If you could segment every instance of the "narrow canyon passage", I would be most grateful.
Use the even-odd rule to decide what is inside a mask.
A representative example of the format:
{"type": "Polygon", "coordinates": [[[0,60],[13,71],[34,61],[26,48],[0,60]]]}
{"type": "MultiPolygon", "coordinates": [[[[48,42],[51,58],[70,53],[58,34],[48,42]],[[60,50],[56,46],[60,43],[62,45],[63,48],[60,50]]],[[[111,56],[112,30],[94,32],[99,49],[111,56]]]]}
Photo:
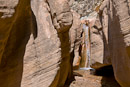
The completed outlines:
{"type": "Polygon", "coordinates": [[[130,87],[130,0],[0,0],[0,87],[130,87]]]}
{"type": "MultiPolygon", "coordinates": [[[[91,50],[89,55],[91,55],[90,61],[89,62],[89,57],[85,59],[82,59],[84,56],[81,55],[81,58],[80,58],[82,62],[87,61],[84,63],[88,63],[85,65],[90,65],[93,68],[101,70],[103,72],[98,72],[100,75],[92,75],[91,76],[90,71],[88,71],[77,69],[79,70],[73,72],[77,72],[76,76],[75,77],[75,81],[72,82],[70,87],[121,87],[130,87],[129,82],[130,82],[128,77],[129,77],[130,63],[129,59],[130,59],[129,53],[130,51],[129,47],[130,45],[129,40],[130,42],[130,27],[128,23],[127,25],[128,21],[130,24],[130,4],[129,0],[125,0],[118,2],[118,0],[94,0],[94,2],[94,3],[98,4],[97,6],[91,3],[93,2],[93,1],[83,0],[72,0],[73,2],[71,6],[71,8],[75,10],[76,12],[80,14],[80,16],[85,18],[86,20],[90,20],[92,23],[94,18],[95,21],[95,22],[91,30],[90,30],[91,50]],[[114,73],[113,75],[105,76],[101,74],[112,74],[106,69],[109,68],[109,65],[112,65],[113,68],[112,69],[114,73]],[[95,19],[95,17],[96,11],[98,14],[95,19]],[[92,10],[94,6],[95,8],[96,6],[95,11],[92,10]],[[98,3],[98,2],[101,4],[100,6],[98,3]],[[102,1],[104,2],[99,2],[102,1]],[[89,5],[88,3],[89,1],[89,5]]],[[[80,65],[76,67],[76,68],[80,68],[80,65]]],[[[85,53],[83,54],[86,54],[86,50],[84,50],[85,53]]],[[[85,64],[83,64],[83,68],[84,68],[85,64]]]]}

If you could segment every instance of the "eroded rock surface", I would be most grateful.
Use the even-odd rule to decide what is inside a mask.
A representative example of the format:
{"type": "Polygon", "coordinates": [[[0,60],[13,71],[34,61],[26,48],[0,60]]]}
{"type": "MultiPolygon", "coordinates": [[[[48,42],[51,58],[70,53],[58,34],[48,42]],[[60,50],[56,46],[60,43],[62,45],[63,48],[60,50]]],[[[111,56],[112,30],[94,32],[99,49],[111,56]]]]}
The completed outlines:
{"type": "Polygon", "coordinates": [[[69,7],[68,0],[35,0],[8,0],[10,1],[4,0],[0,0],[0,4],[4,6],[2,7],[1,5],[0,24],[0,57],[1,61],[0,66],[0,81],[1,87],[63,87],[67,79],[71,78],[72,74],[72,69],[70,61],[70,49],[69,34],[69,30],[72,24],[72,12],[71,12],[69,7]],[[12,13],[12,10],[13,10],[14,13],[12,13]]]}
{"type": "Polygon", "coordinates": [[[111,59],[111,60],[113,67],[116,79],[120,84],[123,87],[129,87],[130,85],[129,80],[130,82],[130,79],[127,77],[130,77],[130,54],[129,56],[130,52],[130,24],[129,26],[130,18],[130,11],[129,4],[128,0],[124,0],[120,1],[116,0],[109,1],[110,5],[111,10],[110,8],[111,13],[109,15],[109,37],[108,41],[109,40],[108,44],[110,49],[111,59]]]}
{"type": "MultiPolygon", "coordinates": [[[[105,0],[100,8],[99,15],[100,22],[102,26],[101,26],[102,28],[98,27],[95,33],[96,34],[97,32],[98,37],[102,39],[99,40],[103,43],[102,45],[100,44],[98,48],[102,47],[101,48],[100,51],[95,51],[94,55],[96,54],[100,55],[101,54],[97,52],[100,52],[102,50],[103,61],[101,61],[105,64],[112,64],[114,70],[114,74],[116,79],[122,87],[129,87],[130,85],[129,83],[130,79],[127,77],[130,77],[130,69],[129,65],[130,59],[130,28],[129,24],[130,18],[130,11],[129,6],[130,8],[129,2],[128,0],[124,0],[120,1],[116,0],[105,0]],[[101,31],[101,35],[100,33],[101,31]]],[[[97,40],[96,43],[98,43],[97,40]]]]}
{"type": "Polygon", "coordinates": [[[31,32],[30,27],[35,27],[33,26],[32,17],[33,13],[32,15],[30,4],[30,1],[26,0],[8,0],[10,1],[4,0],[0,0],[0,2],[4,1],[4,2],[0,4],[3,5],[5,8],[1,8],[0,15],[0,50],[0,61],[1,59],[0,68],[0,81],[1,87],[20,87],[21,83],[22,74],[23,70],[23,59],[26,47],[26,45],[29,39],[30,35],[31,32]],[[11,16],[8,16],[8,11],[10,11],[9,8],[6,8],[7,7],[12,7],[11,9],[15,11],[11,16]],[[5,10],[8,10],[6,16],[5,13],[6,13],[5,10]]]}
{"type": "Polygon", "coordinates": [[[71,28],[70,29],[69,33],[71,45],[71,50],[70,48],[71,53],[71,57],[73,62],[73,66],[74,66],[78,63],[80,55],[80,49],[82,38],[82,34],[83,30],[82,29],[82,25],[80,19],[80,15],[76,12],[72,10],[71,10],[73,14],[73,23],[71,28]]]}
{"type": "MultiPolygon", "coordinates": [[[[78,57],[78,50],[80,42],[80,36],[82,31],[81,27],[81,23],[79,21],[80,16],[70,10],[69,4],[68,0],[9,0],[0,0],[0,86],[3,87],[63,87],[65,83],[72,77],[72,60],[71,53],[75,51],[75,57],[78,57]]],[[[130,72],[130,28],[129,24],[130,20],[130,0],[105,0],[102,5],[99,12],[99,19],[96,21],[100,23],[98,25],[97,23],[96,28],[92,30],[93,35],[93,44],[92,53],[93,57],[101,57],[101,63],[106,64],[112,64],[114,71],[115,78],[122,87],[130,87],[130,72]],[[96,50],[94,53],[94,48],[96,50]]],[[[86,12],[78,10],[82,17],[92,11],[86,12]]],[[[84,6],[82,3],[87,2],[82,0],[81,8],[86,8],[91,10],[91,7],[84,6]]],[[[100,62],[98,58],[96,59],[100,62]]]]}

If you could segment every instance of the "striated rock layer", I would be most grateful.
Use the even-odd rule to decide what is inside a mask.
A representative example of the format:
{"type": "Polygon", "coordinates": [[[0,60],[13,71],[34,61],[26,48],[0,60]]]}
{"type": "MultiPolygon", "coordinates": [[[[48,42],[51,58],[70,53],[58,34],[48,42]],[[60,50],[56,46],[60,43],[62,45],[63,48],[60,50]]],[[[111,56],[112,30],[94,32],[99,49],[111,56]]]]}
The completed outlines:
{"type": "Polygon", "coordinates": [[[130,85],[129,80],[130,82],[130,79],[127,77],[130,77],[130,24],[129,26],[130,20],[130,2],[127,0],[120,0],[122,1],[116,0],[105,0],[100,8],[99,15],[99,19],[101,26],[102,27],[99,27],[95,28],[95,35],[99,35],[98,36],[97,40],[95,40],[96,43],[100,42],[103,44],[97,44],[97,46],[95,46],[92,43],[93,48],[92,50],[96,51],[92,53],[95,55],[98,55],[98,58],[100,55],[104,56],[101,58],[103,58],[101,63],[108,64],[112,64],[114,72],[115,77],[116,79],[122,87],[129,87],[130,85]],[[98,47],[97,51],[94,50],[94,47],[98,47]],[[100,41],[98,40],[100,37],[100,41]]]}
{"type": "Polygon", "coordinates": [[[69,30],[72,24],[73,15],[69,7],[68,0],[34,0],[0,0],[0,62],[1,60],[0,67],[0,87],[63,87],[66,81],[72,77],[72,66],[70,58],[70,43],[69,30]]]}

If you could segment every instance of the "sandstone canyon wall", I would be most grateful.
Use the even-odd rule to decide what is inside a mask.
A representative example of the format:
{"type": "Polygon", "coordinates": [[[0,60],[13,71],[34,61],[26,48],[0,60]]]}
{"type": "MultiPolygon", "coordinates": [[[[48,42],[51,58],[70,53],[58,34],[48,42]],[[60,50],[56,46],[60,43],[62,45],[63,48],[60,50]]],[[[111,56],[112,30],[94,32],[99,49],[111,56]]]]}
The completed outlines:
{"type": "Polygon", "coordinates": [[[32,18],[32,14],[30,5],[30,1],[26,0],[8,0],[0,0],[0,36],[0,56],[1,63],[0,64],[0,81],[1,87],[20,87],[21,80],[22,76],[23,68],[23,59],[26,47],[26,45],[29,39],[31,32],[30,27],[34,27],[31,25],[33,25],[32,18]]]}
{"type": "Polygon", "coordinates": [[[68,1],[66,0],[33,0],[0,0],[0,54],[0,61],[1,59],[0,68],[0,81],[1,87],[63,87],[68,78],[72,78],[72,69],[70,57],[70,47],[69,34],[69,30],[72,24],[72,21],[73,17],[69,7],[68,1]]]}
{"type": "MultiPolygon", "coordinates": [[[[115,77],[122,87],[128,87],[130,86],[129,82],[130,80],[126,77],[130,77],[129,75],[130,71],[129,63],[130,61],[130,25],[129,27],[130,19],[130,1],[128,0],[121,0],[123,1],[115,0],[104,0],[101,6],[100,6],[97,18],[95,21],[95,23],[90,31],[91,31],[91,67],[96,68],[97,68],[108,65],[112,65],[113,67],[115,77]]],[[[90,9],[92,13],[92,11],[91,8],[84,8],[84,7],[88,7],[82,2],[87,2],[87,0],[80,1],[78,0],[71,0],[71,8],[78,12],[81,16],[86,16],[88,13],[83,10],[88,9],[90,9]],[[77,10],[77,9],[81,8],[83,7],[83,9],[77,10]]],[[[88,5],[90,4],[93,5],[90,2],[88,5]]],[[[94,15],[90,15],[93,16],[94,18],[94,15]]],[[[88,17],[89,19],[89,16],[88,17]]]]}
{"type": "MultiPolygon", "coordinates": [[[[85,16],[92,12],[94,7],[91,7],[92,4],[95,5],[93,2],[86,0],[76,0],[74,3],[74,0],[70,0],[71,7],[74,11],[70,9],[68,0],[0,0],[0,87],[63,87],[65,83],[72,79],[72,67],[73,57],[78,59],[79,53],[79,46],[81,43],[82,24],[80,22],[80,17],[85,16]],[[83,9],[79,10],[80,4],[83,9]],[[89,5],[82,5],[85,3],[89,3],[89,5]],[[79,14],[75,12],[76,10],[79,14]]],[[[98,62],[105,65],[112,65],[114,70],[114,74],[116,79],[122,87],[130,87],[130,82],[129,84],[130,78],[130,63],[130,25],[129,27],[130,19],[130,0],[105,0],[100,8],[99,12],[99,16],[96,21],[94,26],[91,31],[91,40],[92,54],[91,58],[93,59],[92,64],[98,62]]],[[[95,3],[102,2],[99,0],[95,0],[95,3]]]]}
{"type": "Polygon", "coordinates": [[[110,12],[109,17],[109,28],[108,33],[109,31],[108,35],[109,33],[108,45],[110,50],[112,66],[113,66],[114,72],[116,79],[120,84],[123,87],[129,87],[130,85],[129,80],[130,82],[130,79],[127,77],[130,77],[130,47],[130,24],[129,26],[130,20],[130,4],[129,4],[130,2],[127,0],[117,1],[119,0],[110,0],[110,8],[112,8],[108,11],[110,12]]]}
{"type": "MultiPolygon", "coordinates": [[[[97,31],[93,33],[99,37],[95,40],[95,43],[98,43],[99,41],[98,39],[100,38],[100,42],[103,44],[98,44],[95,47],[93,43],[92,44],[93,47],[92,47],[95,52],[92,53],[92,55],[97,55],[99,56],[94,56],[98,59],[97,57],[100,57],[100,54],[102,54],[103,58],[101,63],[105,65],[110,65],[112,64],[114,72],[115,77],[116,79],[122,87],[129,87],[130,85],[129,83],[130,79],[127,77],[130,77],[130,42],[130,25],[129,27],[130,19],[130,5],[128,0],[120,0],[122,1],[116,0],[105,0],[102,4],[100,8],[99,15],[99,19],[98,19],[100,24],[94,29],[91,31],[97,31]],[[97,46],[100,49],[99,51],[94,50],[97,46]],[[100,26],[101,23],[101,28],[100,26]]],[[[95,67],[94,65],[93,67],[95,67]]]]}

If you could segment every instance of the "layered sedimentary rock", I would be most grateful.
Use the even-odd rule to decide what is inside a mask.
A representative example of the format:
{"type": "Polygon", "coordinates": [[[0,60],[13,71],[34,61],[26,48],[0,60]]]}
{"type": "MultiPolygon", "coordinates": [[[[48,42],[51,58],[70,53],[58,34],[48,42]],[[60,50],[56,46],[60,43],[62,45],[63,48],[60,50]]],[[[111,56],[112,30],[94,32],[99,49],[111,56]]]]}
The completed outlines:
{"type": "Polygon", "coordinates": [[[1,87],[63,87],[66,81],[71,77],[72,73],[71,65],[70,60],[70,51],[69,34],[69,30],[72,24],[72,13],[70,10],[69,5],[67,0],[34,0],[8,0],[10,1],[4,0],[0,0],[0,53],[0,57],[1,61],[0,66],[0,81],[1,87]]]}
{"type": "MultiPolygon", "coordinates": [[[[130,11],[129,6],[130,8],[129,1],[127,0],[121,0],[123,1],[115,0],[105,0],[100,8],[99,15],[99,17],[102,28],[97,28],[97,33],[101,32],[101,34],[98,34],[98,37],[101,37],[100,41],[104,44],[98,46],[103,48],[99,50],[101,51],[102,49],[103,61],[101,61],[105,64],[112,64],[114,72],[115,77],[116,79],[122,87],[129,87],[130,85],[129,83],[130,79],[127,77],[130,77],[130,28],[129,24],[130,20],[130,11]]],[[[95,51],[94,56],[96,53],[97,55],[99,51],[95,51]]],[[[97,41],[96,41],[97,43],[99,42],[97,41]]]]}
{"type": "Polygon", "coordinates": [[[113,0],[109,2],[110,4],[110,8],[112,9],[108,10],[112,12],[109,15],[109,31],[108,29],[109,34],[108,38],[108,43],[110,51],[111,57],[111,61],[113,66],[114,72],[116,79],[120,84],[123,87],[129,87],[130,85],[129,80],[130,82],[130,79],[127,77],[130,77],[130,24],[129,26],[130,20],[130,8],[128,0],[124,0],[120,1],[116,0],[113,0]]]}

